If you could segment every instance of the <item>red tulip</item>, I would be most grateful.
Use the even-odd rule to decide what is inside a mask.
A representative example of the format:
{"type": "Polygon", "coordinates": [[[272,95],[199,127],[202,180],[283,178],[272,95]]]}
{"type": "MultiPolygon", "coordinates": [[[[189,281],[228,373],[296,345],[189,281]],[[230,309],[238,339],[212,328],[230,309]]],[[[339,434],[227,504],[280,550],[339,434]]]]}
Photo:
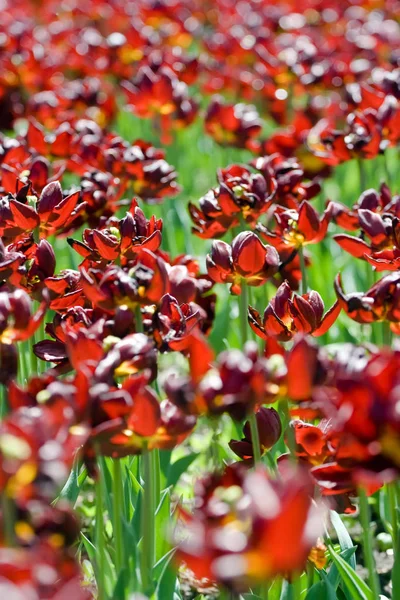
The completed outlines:
{"type": "Polygon", "coordinates": [[[231,246],[222,241],[214,241],[210,253],[207,257],[206,263],[209,276],[217,283],[231,283],[231,294],[241,294],[241,282],[245,281],[249,286],[259,286],[266,282],[269,278],[277,272],[279,265],[279,255],[273,247],[263,245],[257,235],[251,232],[241,232],[233,241],[231,246]]]}
{"type": "Polygon", "coordinates": [[[255,333],[262,338],[267,340],[269,336],[275,337],[280,341],[288,341],[297,333],[309,333],[315,336],[319,336],[325,334],[333,324],[338,316],[341,308],[338,300],[324,315],[324,305],[319,293],[312,291],[301,296],[296,294],[292,295],[292,291],[288,283],[284,282],[279,288],[276,295],[270,302],[264,312],[263,321],[255,308],[249,307],[249,323],[255,333]]]}

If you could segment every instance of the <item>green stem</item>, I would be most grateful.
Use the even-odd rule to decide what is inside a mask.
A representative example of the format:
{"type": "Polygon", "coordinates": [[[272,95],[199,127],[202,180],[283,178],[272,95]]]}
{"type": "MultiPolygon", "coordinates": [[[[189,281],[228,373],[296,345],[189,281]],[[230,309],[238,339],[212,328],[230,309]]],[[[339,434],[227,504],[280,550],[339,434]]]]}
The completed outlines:
{"type": "Polygon", "coordinates": [[[310,562],[308,560],[307,567],[307,590],[308,590],[313,586],[314,582],[314,565],[310,562]]]}
{"type": "Polygon", "coordinates": [[[358,158],[357,160],[359,172],[360,192],[361,195],[367,188],[367,180],[364,162],[361,158],[358,158]]]}
{"type": "Polygon", "coordinates": [[[142,590],[146,595],[151,591],[152,583],[152,570],[154,563],[155,556],[154,519],[155,514],[154,499],[154,483],[153,462],[151,454],[148,450],[144,450],[142,456],[142,476],[144,480],[143,489],[142,520],[142,534],[140,567],[141,571],[142,590]]]}
{"type": "Polygon", "coordinates": [[[257,422],[256,415],[253,411],[249,417],[249,421],[252,440],[253,453],[254,459],[254,466],[261,462],[261,458],[260,443],[258,427],[257,422]]]}
{"type": "Polygon", "coordinates": [[[219,466],[219,456],[218,439],[219,435],[218,424],[218,419],[215,417],[211,417],[209,420],[210,426],[211,432],[212,430],[212,435],[209,448],[209,453],[211,465],[211,470],[217,470],[219,466]]]}
{"type": "Polygon", "coordinates": [[[291,421],[290,414],[289,403],[287,399],[285,399],[280,402],[284,418],[285,425],[285,429],[287,433],[287,445],[290,452],[291,458],[294,463],[296,460],[296,445],[295,434],[294,430],[290,425],[290,419],[291,421]]]}
{"type": "Polygon", "coordinates": [[[242,287],[242,291],[239,297],[239,312],[241,335],[241,341],[243,346],[247,342],[248,338],[248,307],[249,303],[248,298],[248,288],[246,282],[243,281],[242,287]]]}
{"type": "Polygon", "coordinates": [[[391,175],[388,162],[387,152],[384,152],[382,156],[383,156],[384,172],[386,180],[386,183],[390,189],[391,187],[391,175]]]}
{"type": "Polygon", "coordinates": [[[275,476],[277,475],[277,466],[273,457],[271,451],[267,451],[264,455],[269,467],[271,473],[275,476]]]}
{"type": "Polygon", "coordinates": [[[292,582],[293,596],[293,600],[301,600],[302,592],[301,579],[299,575],[295,575],[293,578],[292,582]]]}
{"type": "Polygon", "coordinates": [[[386,487],[387,494],[390,512],[390,516],[392,528],[392,536],[394,552],[396,552],[398,537],[399,528],[398,527],[397,504],[397,492],[395,483],[389,483],[386,487]]]}
{"type": "Polygon", "coordinates": [[[163,246],[164,250],[174,256],[178,254],[176,239],[174,232],[175,228],[173,220],[173,213],[169,208],[167,204],[168,201],[163,200],[162,209],[162,213],[163,225],[162,234],[163,246]]]}
{"type": "Polygon", "coordinates": [[[264,600],[268,600],[269,596],[269,591],[270,583],[267,579],[267,581],[263,582],[260,588],[260,592],[259,593],[260,597],[264,600]]]}
{"type": "MultiPolygon", "coordinates": [[[[241,335],[243,347],[248,339],[248,302],[249,304],[248,295],[248,289],[247,285],[244,281],[242,287],[242,292],[239,298],[241,335]]],[[[249,421],[251,433],[254,459],[254,464],[261,462],[261,456],[259,434],[255,412],[252,412],[249,417],[249,421]]]]}
{"type": "Polygon", "coordinates": [[[25,345],[23,342],[19,342],[18,347],[18,380],[20,384],[24,386],[28,377],[29,369],[27,362],[27,356],[25,350],[25,345]]]}
{"type": "Polygon", "coordinates": [[[103,483],[103,475],[100,461],[98,467],[99,471],[95,489],[96,512],[95,527],[96,551],[97,569],[96,578],[98,590],[98,600],[106,600],[105,582],[106,562],[104,530],[103,501],[104,494],[103,483]]]}
{"type": "Polygon", "coordinates": [[[364,562],[369,574],[369,584],[374,598],[379,598],[380,588],[373,552],[372,539],[370,525],[370,511],[367,497],[364,489],[359,488],[358,492],[359,496],[359,500],[360,520],[363,532],[362,541],[363,539],[363,546],[364,562]]]}
{"type": "Polygon", "coordinates": [[[307,272],[304,254],[303,247],[304,246],[300,245],[298,251],[302,278],[301,281],[301,293],[302,295],[306,294],[308,289],[307,280],[307,272]]]}
{"type": "Polygon", "coordinates": [[[154,503],[155,501],[154,508],[156,512],[159,504],[161,492],[161,487],[160,474],[161,470],[160,461],[160,453],[158,449],[154,449],[151,453],[153,461],[153,467],[154,489],[154,503]]]}
{"type": "Polygon", "coordinates": [[[28,363],[27,379],[28,381],[30,375],[31,377],[36,371],[36,357],[33,352],[32,345],[34,343],[32,337],[24,342],[25,350],[25,352],[28,357],[28,363]]]}
{"type": "Polygon", "coordinates": [[[141,308],[139,303],[137,303],[135,307],[135,317],[136,333],[143,333],[143,321],[141,312],[141,308]]]}
{"type": "Polygon", "coordinates": [[[123,534],[122,526],[123,506],[123,488],[121,463],[120,459],[113,459],[113,477],[112,482],[113,504],[113,528],[115,547],[115,565],[117,574],[117,578],[124,566],[124,557],[123,534]]]}
{"type": "Polygon", "coordinates": [[[392,570],[392,600],[400,600],[400,542],[400,538],[397,539],[397,544],[394,548],[394,562],[392,570]]]}
{"type": "Polygon", "coordinates": [[[0,420],[3,420],[7,414],[8,410],[7,391],[5,385],[0,384],[0,420]]]}
{"type": "Polygon", "coordinates": [[[16,521],[15,506],[13,500],[7,495],[7,491],[5,489],[1,496],[1,501],[3,521],[3,529],[5,542],[7,547],[12,547],[15,543],[15,519],[16,521]]]}
{"type": "Polygon", "coordinates": [[[383,321],[382,324],[382,338],[383,346],[389,347],[390,349],[392,342],[392,333],[390,327],[390,323],[387,321],[383,321]]]}

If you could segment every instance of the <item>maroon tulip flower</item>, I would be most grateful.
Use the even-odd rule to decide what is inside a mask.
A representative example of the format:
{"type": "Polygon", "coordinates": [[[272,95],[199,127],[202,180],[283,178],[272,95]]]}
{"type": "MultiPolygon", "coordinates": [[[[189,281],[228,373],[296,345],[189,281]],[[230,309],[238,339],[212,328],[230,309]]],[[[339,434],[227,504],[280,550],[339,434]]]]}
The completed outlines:
{"type": "Polygon", "coordinates": [[[324,315],[324,304],[319,294],[313,290],[303,295],[292,294],[292,290],[286,281],[278,289],[276,295],[270,302],[266,308],[262,320],[258,311],[249,306],[249,323],[255,333],[261,338],[266,340],[270,337],[274,337],[283,342],[291,340],[296,333],[310,334],[317,337],[325,334],[334,323],[340,312],[341,308],[337,300],[324,315]]]}
{"type": "Polygon", "coordinates": [[[207,255],[206,263],[209,276],[217,283],[231,283],[231,294],[240,294],[243,281],[251,286],[259,286],[263,284],[278,271],[280,262],[278,252],[272,246],[264,246],[256,234],[249,232],[242,232],[232,241],[232,246],[222,241],[214,241],[211,249],[211,253],[207,255]]]}
{"type": "MultiPolygon", "coordinates": [[[[256,418],[260,444],[260,452],[263,454],[278,442],[282,432],[282,426],[278,411],[273,408],[262,407],[255,413],[256,418]]],[[[254,460],[253,447],[253,443],[250,426],[248,420],[243,427],[243,432],[244,436],[242,440],[231,440],[229,444],[232,451],[244,460],[254,460]]]]}

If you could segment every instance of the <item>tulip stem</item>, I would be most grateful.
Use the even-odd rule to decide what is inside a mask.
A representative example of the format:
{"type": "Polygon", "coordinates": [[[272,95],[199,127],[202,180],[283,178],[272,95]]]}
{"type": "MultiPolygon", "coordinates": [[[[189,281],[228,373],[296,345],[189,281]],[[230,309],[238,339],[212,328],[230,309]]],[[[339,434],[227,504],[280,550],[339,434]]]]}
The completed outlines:
{"type": "Polygon", "coordinates": [[[154,511],[157,511],[160,499],[161,492],[160,471],[161,473],[160,458],[160,452],[157,448],[152,450],[153,468],[154,493],[154,511]]]}
{"type": "Polygon", "coordinates": [[[398,526],[397,503],[397,496],[396,483],[393,482],[386,485],[387,496],[390,510],[390,517],[392,528],[392,536],[394,552],[396,553],[398,538],[398,526]]]}
{"type": "Polygon", "coordinates": [[[295,575],[293,578],[292,582],[293,596],[294,600],[300,600],[302,596],[302,590],[301,579],[299,575],[295,575]]]}
{"type": "Polygon", "coordinates": [[[212,433],[209,449],[210,458],[211,462],[211,467],[213,470],[217,470],[219,466],[219,460],[218,437],[218,419],[214,417],[211,417],[210,422],[210,426],[212,433]]]}
{"type": "Polygon", "coordinates": [[[143,322],[140,304],[138,302],[135,307],[135,321],[136,333],[143,333],[143,322]]]}
{"type": "Polygon", "coordinates": [[[383,346],[390,348],[392,343],[392,333],[390,327],[390,323],[387,321],[383,321],[382,324],[382,340],[383,346]]]}
{"type": "Polygon", "coordinates": [[[287,399],[284,399],[281,403],[283,411],[286,433],[287,431],[287,446],[289,450],[292,461],[296,461],[296,442],[294,429],[290,425],[290,420],[291,422],[289,403],[287,399]]]}
{"type": "Polygon", "coordinates": [[[258,427],[256,415],[253,411],[249,417],[249,421],[252,440],[253,453],[254,459],[254,466],[261,462],[261,456],[260,443],[258,427]]]}
{"type": "Polygon", "coordinates": [[[7,547],[11,547],[15,545],[15,518],[16,516],[15,511],[15,507],[13,499],[8,496],[6,488],[2,493],[1,498],[1,503],[3,518],[3,531],[5,544],[7,547]]]}
{"type": "Polygon", "coordinates": [[[268,600],[269,596],[269,592],[270,582],[268,581],[264,581],[261,586],[259,593],[260,597],[264,600],[268,600]]]}
{"type": "Polygon", "coordinates": [[[360,520],[363,533],[362,539],[364,559],[365,565],[368,571],[369,577],[369,584],[374,598],[379,598],[380,592],[380,587],[374,558],[370,525],[370,511],[367,496],[364,489],[358,488],[359,502],[360,520]]]}
{"type": "Polygon", "coordinates": [[[142,456],[142,476],[144,480],[143,487],[142,520],[141,560],[140,566],[141,572],[142,591],[147,594],[151,591],[152,581],[152,571],[155,555],[154,520],[155,516],[154,495],[154,483],[153,462],[152,453],[144,448],[142,456]]]}
{"type": "Polygon", "coordinates": [[[358,158],[357,160],[359,172],[360,190],[360,194],[362,194],[367,188],[367,180],[364,162],[361,158],[358,158]]]}
{"type": "Polygon", "coordinates": [[[0,420],[3,420],[7,414],[8,410],[7,394],[7,390],[4,384],[0,384],[0,420]]]}
{"type": "Polygon", "coordinates": [[[391,175],[388,162],[387,152],[384,152],[382,156],[383,156],[384,173],[385,173],[386,182],[389,188],[391,188],[391,175]]]}
{"type": "Polygon", "coordinates": [[[98,467],[98,477],[96,482],[95,491],[96,521],[95,519],[95,533],[97,556],[97,568],[96,579],[98,590],[98,600],[105,600],[106,596],[105,589],[106,555],[105,554],[104,526],[103,507],[103,496],[104,492],[103,487],[103,476],[101,464],[99,460],[98,467]]]}
{"type": "Polygon", "coordinates": [[[265,456],[266,460],[270,469],[271,473],[275,476],[277,475],[277,466],[273,457],[271,451],[267,451],[264,456],[265,456]]]}
{"type": "Polygon", "coordinates": [[[26,381],[28,372],[29,372],[29,368],[27,364],[27,358],[25,350],[24,343],[19,341],[18,346],[18,380],[20,384],[24,386],[26,381]]]}
{"type": "Polygon", "coordinates": [[[241,332],[241,337],[242,345],[244,346],[248,339],[248,306],[249,302],[248,297],[248,288],[246,282],[243,282],[242,286],[242,290],[239,299],[239,312],[241,332]]]}
{"type": "Polygon", "coordinates": [[[302,295],[306,294],[308,289],[307,280],[307,273],[305,259],[302,245],[300,245],[298,251],[299,258],[300,262],[301,273],[302,277],[301,282],[301,293],[302,295]]]}
{"type": "Polygon", "coordinates": [[[121,463],[119,459],[113,459],[113,478],[112,482],[113,500],[113,527],[115,547],[115,564],[117,575],[118,577],[124,566],[124,558],[123,535],[122,527],[123,505],[123,489],[121,463]]]}

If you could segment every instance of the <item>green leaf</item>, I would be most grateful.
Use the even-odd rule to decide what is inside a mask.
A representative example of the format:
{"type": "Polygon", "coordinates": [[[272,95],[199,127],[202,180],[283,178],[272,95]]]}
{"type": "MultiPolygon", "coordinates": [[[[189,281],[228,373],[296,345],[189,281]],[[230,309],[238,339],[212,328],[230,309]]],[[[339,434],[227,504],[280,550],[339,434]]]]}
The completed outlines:
{"type": "Polygon", "coordinates": [[[280,578],[276,578],[273,582],[269,589],[268,596],[268,600],[279,600],[281,595],[282,585],[282,581],[280,578]]]}
{"type": "Polygon", "coordinates": [[[160,468],[160,479],[161,489],[164,489],[167,485],[168,474],[171,462],[172,450],[159,450],[160,468]]]}
{"type": "MultiPolygon", "coordinates": [[[[165,600],[168,598],[173,598],[177,583],[177,577],[175,569],[172,568],[171,563],[174,554],[172,551],[163,557],[163,565],[156,590],[156,598],[159,600],[165,600]]],[[[153,578],[155,571],[153,568],[153,578]]]]}
{"type": "Polygon", "coordinates": [[[127,571],[126,569],[122,569],[119,574],[117,582],[114,588],[112,598],[115,600],[125,600],[126,596],[126,589],[127,575],[127,571]]]}
{"type": "Polygon", "coordinates": [[[372,591],[348,563],[338,554],[334,550],[330,545],[329,550],[332,560],[336,566],[343,581],[351,594],[352,600],[374,600],[372,591]]]}
{"type": "Polygon", "coordinates": [[[135,510],[133,517],[131,521],[131,526],[135,536],[139,541],[141,537],[141,518],[143,498],[143,492],[141,491],[138,495],[136,503],[135,510]]]}
{"type": "Polygon", "coordinates": [[[95,565],[96,561],[96,549],[95,547],[89,539],[81,532],[81,536],[83,544],[90,560],[93,565],[95,565]]]}
{"type": "Polygon", "coordinates": [[[176,548],[173,548],[167,552],[153,567],[153,579],[158,581],[160,577],[162,572],[165,567],[165,566],[172,558],[176,551],[176,548]]]}
{"type": "MultiPolygon", "coordinates": [[[[353,542],[348,532],[339,515],[336,511],[331,510],[330,513],[331,522],[336,532],[340,546],[342,551],[353,548],[354,546],[353,542]]],[[[356,561],[354,551],[350,557],[348,561],[351,567],[355,569],[356,565],[356,561]]]]}
{"type": "Polygon", "coordinates": [[[60,492],[56,502],[60,500],[66,500],[70,502],[73,507],[76,502],[79,495],[80,489],[84,482],[87,476],[87,471],[85,467],[80,475],[79,472],[82,464],[80,460],[75,460],[72,468],[68,478],[64,486],[60,492]]]}
{"type": "Polygon", "coordinates": [[[141,493],[143,492],[143,488],[131,470],[127,469],[127,474],[129,474],[130,483],[131,485],[129,486],[132,490],[133,495],[136,497],[141,493]]]}
{"type": "Polygon", "coordinates": [[[301,586],[297,591],[294,584],[290,583],[286,580],[284,580],[282,586],[280,600],[296,600],[301,597],[303,597],[303,593],[304,587],[301,586]],[[302,590],[300,593],[300,589],[302,590]]]}
{"type": "MultiPolygon", "coordinates": [[[[96,576],[98,582],[98,574],[96,557],[97,553],[96,548],[90,540],[81,532],[81,538],[86,551],[94,569],[96,576]]],[[[115,573],[112,566],[112,562],[110,557],[108,553],[106,552],[108,559],[106,562],[107,568],[105,575],[105,581],[108,594],[111,595],[112,588],[115,577],[115,573]]]]}
{"type": "Polygon", "coordinates": [[[392,571],[392,580],[393,592],[392,597],[397,600],[400,596],[400,535],[397,541],[397,548],[395,554],[395,559],[392,571]]]}
{"type": "Polygon", "coordinates": [[[112,517],[113,512],[112,497],[112,477],[108,466],[111,462],[111,459],[106,460],[103,456],[99,456],[99,465],[102,472],[103,479],[106,490],[105,498],[105,502],[109,516],[112,517]]]}
{"type": "Polygon", "coordinates": [[[280,596],[280,600],[294,600],[292,592],[293,591],[289,583],[285,580],[284,580],[282,584],[281,592],[280,596]]]}
{"type": "MultiPolygon", "coordinates": [[[[340,575],[338,570],[335,564],[332,565],[327,576],[331,585],[332,585],[336,590],[340,582],[340,575]]],[[[340,551],[340,555],[348,564],[351,557],[355,552],[358,546],[354,546],[341,552],[340,551]]]]}
{"type": "Polygon", "coordinates": [[[200,454],[193,453],[183,457],[175,462],[170,464],[168,471],[167,482],[167,486],[174,486],[178,481],[180,477],[188,468],[192,463],[198,456],[200,454]]]}
{"type": "Polygon", "coordinates": [[[167,525],[171,522],[170,499],[171,492],[168,487],[163,493],[155,516],[155,530],[157,533],[155,542],[156,560],[157,560],[165,554],[169,546],[167,536],[168,536],[167,525]]]}
{"type": "Polygon", "coordinates": [[[317,583],[312,586],[308,591],[306,596],[306,600],[336,600],[336,593],[335,589],[326,577],[325,580],[317,583]]]}
{"type": "Polygon", "coordinates": [[[225,347],[224,340],[228,337],[230,329],[232,332],[231,321],[231,317],[230,313],[231,303],[229,294],[224,289],[219,292],[216,306],[217,308],[216,317],[214,321],[214,325],[210,337],[210,343],[217,353],[226,349],[225,347]]]}

